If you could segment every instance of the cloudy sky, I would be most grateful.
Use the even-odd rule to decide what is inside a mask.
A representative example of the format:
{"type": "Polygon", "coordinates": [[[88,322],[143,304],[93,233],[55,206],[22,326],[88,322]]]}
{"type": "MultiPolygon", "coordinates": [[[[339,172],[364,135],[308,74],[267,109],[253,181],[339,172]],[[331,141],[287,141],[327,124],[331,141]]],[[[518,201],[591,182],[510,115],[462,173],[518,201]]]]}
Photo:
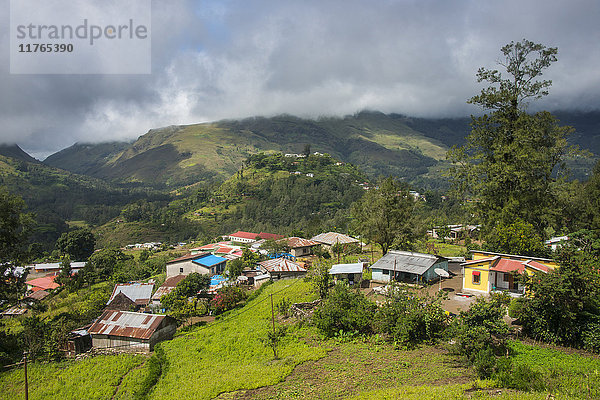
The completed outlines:
{"type": "Polygon", "coordinates": [[[0,0],[0,51],[3,56],[0,66],[0,142],[16,142],[38,159],[77,142],[91,142],[134,139],[152,128],[176,124],[187,124],[229,118],[286,113],[309,117],[350,114],[366,109],[428,117],[465,116],[479,111],[464,102],[483,87],[475,81],[475,73],[480,66],[495,68],[503,44],[525,38],[559,49],[558,60],[543,76],[554,81],[551,93],[539,106],[552,110],[562,109],[587,111],[600,109],[600,0],[513,0],[493,1],[471,0],[274,0],[152,1],[152,73],[148,75],[29,75],[9,74],[9,0],[0,0]]]}

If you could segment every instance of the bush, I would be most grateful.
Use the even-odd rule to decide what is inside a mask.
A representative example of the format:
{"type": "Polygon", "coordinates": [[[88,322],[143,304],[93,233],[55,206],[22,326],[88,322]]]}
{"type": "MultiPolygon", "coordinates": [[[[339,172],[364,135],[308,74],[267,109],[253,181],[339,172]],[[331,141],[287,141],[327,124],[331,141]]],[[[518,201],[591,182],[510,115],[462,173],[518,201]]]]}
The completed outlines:
{"type": "Polygon", "coordinates": [[[586,330],[582,334],[583,345],[586,350],[597,353],[600,353],[600,324],[596,323],[589,323],[586,330]]]}
{"type": "Polygon", "coordinates": [[[397,286],[391,292],[387,300],[377,313],[375,318],[376,332],[385,334],[398,344],[404,347],[413,347],[422,342],[434,340],[446,327],[446,315],[439,302],[440,298],[421,298],[412,290],[397,286]]]}
{"type": "Polygon", "coordinates": [[[245,299],[246,295],[239,287],[228,286],[223,288],[219,289],[217,295],[211,300],[210,305],[213,311],[217,314],[219,314],[228,310],[232,309],[239,303],[245,299]]]}
{"type": "Polygon", "coordinates": [[[377,306],[358,291],[352,290],[345,284],[340,283],[336,285],[318,309],[314,313],[313,320],[318,329],[326,336],[331,337],[343,332],[350,333],[369,334],[373,332],[372,321],[376,311],[377,306]]]}

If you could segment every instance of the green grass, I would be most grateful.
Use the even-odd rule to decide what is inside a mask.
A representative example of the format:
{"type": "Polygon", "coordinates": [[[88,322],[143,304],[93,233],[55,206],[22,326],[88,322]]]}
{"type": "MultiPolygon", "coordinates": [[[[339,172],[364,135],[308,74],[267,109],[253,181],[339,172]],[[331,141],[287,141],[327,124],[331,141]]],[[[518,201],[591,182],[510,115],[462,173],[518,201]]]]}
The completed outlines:
{"type": "Polygon", "coordinates": [[[298,364],[323,357],[327,350],[321,346],[310,346],[302,338],[306,330],[291,328],[278,349],[279,359],[274,360],[272,349],[263,343],[270,325],[271,304],[269,294],[274,293],[275,304],[285,296],[295,302],[311,300],[315,297],[311,285],[301,280],[282,280],[268,287],[244,308],[232,312],[210,325],[179,336],[163,345],[168,365],[166,373],[162,376],[150,397],[152,399],[190,398],[197,399],[211,399],[220,393],[275,384],[286,377],[298,364]]]}
{"type": "MultiPolygon", "coordinates": [[[[78,361],[69,361],[53,363],[32,363],[28,365],[29,398],[33,400],[52,399],[70,400],[89,399],[110,399],[120,383],[119,392],[123,392],[116,398],[123,399],[131,399],[132,388],[136,383],[134,376],[121,380],[130,371],[145,361],[146,356],[124,355],[112,355],[110,356],[98,356],[78,361]]],[[[19,368],[0,374],[0,385],[3,389],[0,393],[0,399],[11,399],[24,398],[24,376],[23,369],[19,368]]]]}

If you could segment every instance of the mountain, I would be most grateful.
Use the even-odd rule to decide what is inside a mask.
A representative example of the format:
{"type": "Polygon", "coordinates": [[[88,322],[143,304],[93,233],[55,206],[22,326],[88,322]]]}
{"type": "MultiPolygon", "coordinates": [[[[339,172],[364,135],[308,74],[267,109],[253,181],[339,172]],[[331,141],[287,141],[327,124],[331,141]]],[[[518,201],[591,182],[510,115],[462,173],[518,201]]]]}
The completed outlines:
{"type": "Polygon", "coordinates": [[[118,188],[102,180],[88,176],[76,174],[46,165],[34,159],[16,146],[4,146],[0,151],[0,184],[8,189],[11,193],[19,195],[25,202],[27,211],[34,213],[37,224],[31,241],[39,243],[48,251],[52,248],[56,239],[71,226],[100,225],[119,215],[124,206],[141,199],[153,199],[158,200],[167,199],[166,195],[141,190],[118,188]]]}
{"type": "MultiPolygon", "coordinates": [[[[397,115],[390,115],[374,112],[364,112],[342,118],[323,118],[312,120],[286,115],[269,118],[258,117],[239,120],[227,120],[211,123],[169,127],[151,130],[118,154],[112,154],[108,157],[94,157],[91,153],[92,145],[73,146],[47,158],[44,163],[76,172],[84,172],[94,177],[129,182],[137,182],[175,187],[191,184],[200,181],[223,180],[235,173],[249,155],[264,151],[291,153],[301,153],[308,144],[313,152],[328,153],[341,161],[355,164],[371,176],[394,175],[410,179],[426,173],[444,159],[448,146],[433,136],[429,137],[410,127],[416,120],[397,115]],[[84,163],[95,168],[83,168],[84,163]]],[[[437,123],[437,136],[443,139],[445,132],[458,137],[464,137],[466,125],[448,120],[437,123]]]]}
{"type": "Polygon", "coordinates": [[[53,154],[44,160],[45,164],[79,174],[91,175],[114,157],[126,149],[132,143],[124,142],[109,142],[98,144],[83,144],[77,143],[70,147],[53,154]]]}
{"type": "Polygon", "coordinates": [[[17,160],[34,163],[39,163],[39,161],[32,157],[27,153],[21,149],[18,145],[14,144],[0,144],[0,155],[2,156],[11,158],[17,160]]]}
{"type": "MultiPolygon", "coordinates": [[[[200,182],[222,181],[236,172],[248,156],[262,151],[292,153],[302,152],[307,144],[314,151],[331,154],[336,159],[356,165],[371,177],[394,175],[422,188],[444,187],[448,184],[439,171],[446,165],[445,156],[449,147],[462,144],[470,129],[470,118],[436,119],[413,118],[395,114],[366,111],[342,118],[330,117],[313,120],[284,115],[268,118],[260,117],[181,126],[173,126],[151,130],[131,144],[115,143],[93,145],[79,144],[48,157],[44,162],[49,165],[103,179],[169,188],[175,188],[200,182]]],[[[577,131],[571,136],[571,142],[600,155],[600,113],[576,113],[562,112],[557,114],[562,124],[573,125],[577,131]]],[[[575,168],[579,173],[589,169],[587,164],[575,168]]]]}

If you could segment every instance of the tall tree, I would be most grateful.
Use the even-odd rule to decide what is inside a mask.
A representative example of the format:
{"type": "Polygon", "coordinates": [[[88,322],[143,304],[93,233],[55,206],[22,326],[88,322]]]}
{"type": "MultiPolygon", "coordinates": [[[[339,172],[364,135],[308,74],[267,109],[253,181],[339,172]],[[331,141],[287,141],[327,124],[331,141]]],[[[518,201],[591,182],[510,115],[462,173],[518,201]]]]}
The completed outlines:
{"type": "Polygon", "coordinates": [[[413,211],[415,207],[415,201],[404,185],[390,177],[380,182],[378,189],[371,189],[358,201],[352,206],[352,215],[355,219],[356,230],[369,240],[380,245],[385,255],[393,243],[404,249],[409,248],[415,236],[413,211]]]}
{"type": "Polygon", "coordinates": [[[25,205],[22,199],[9,193],[4,187],[0,187],[0,303],[5,300],[15,300],[17,296],[17,290],[22,283],[24,277],[15,275],[15,268],[21,266],[26,262],[27,256],[27,241],[33,221],[32,216],[23,212],[25,205]]]}
{"type": "Polygon", "coordinates": [[[491,84],[467,102],[481,106],[487,113],[479,117],[472,117],[472,129],[464,146],[456,147],[449,151],[448,158],[454,165],[451,171],[454,185],[463,195],[476,197],[476,210],[488,233],[499,223],[510,224],[517,218],[531,224],[540,232],[556,220],[554,208],[558,186],[556,182],[565,170],[564,159],[574,149],[568,145],[566,138],[573,128],[559,126],[556,118],[547,112],[527,113],[528,102],[547,95],[552,82],[548,80],[538,80],[546,68],[556,61],[557,49],[524,40],[516,43],[512,42],[502,48],[503,60],[498,63],[505,70],[506,76],[499,71],[480,68],[477,74],[478,83],[484,81],[491,84]]]}
{"type": "Polygon", "coordinates": [[[78,229],[74,231],[62,234],[61,237],[57,240],[56,247],[62,254],[70,256],[71,259],[79,261],[85,261],[91,256],[94,251],[96,241],[92,232],[86,229],[78,229]]]}

